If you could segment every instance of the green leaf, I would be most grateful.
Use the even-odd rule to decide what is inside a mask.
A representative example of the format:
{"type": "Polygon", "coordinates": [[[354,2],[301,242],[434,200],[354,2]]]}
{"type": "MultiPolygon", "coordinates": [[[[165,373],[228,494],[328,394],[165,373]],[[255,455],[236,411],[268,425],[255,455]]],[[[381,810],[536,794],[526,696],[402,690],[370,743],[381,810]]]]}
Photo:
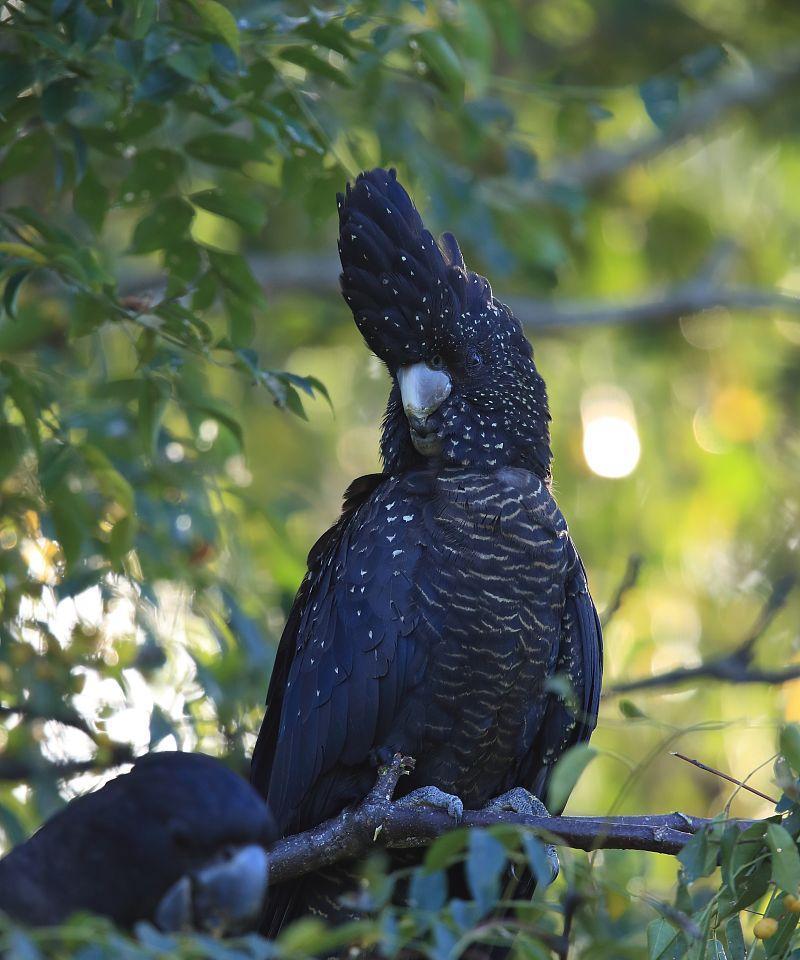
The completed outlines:
{"type": "Polygon", "coordinates": [[[548,791],[548,806],[556,810],[562,810],[584,770],[596,754],[595,750],[583,742],[572,747],[563,754],[553,770],[548,791]]]}
{"type": "Polygon", "coordinates": [[[171,150],[158,148],[141,151],[134,159],[131,170],[120,185],[119,194],[124,204],[138,203],[147,198],[161,196],[172,189],[185,169],[186,161],[181,154],[171,150]]]}
{"type": "Polygon", "coordinates": [[[244,440],[242,426],[231,411],[222,407],[219,401],[211,401],[205,400],[202,402],[192,403],[191,408],[208,416],[225,426],[232,435],[240,448],[244,449],[244,440]]]}
{"type": "Polygon", "coordinates": [[[471,894],[482,914],[487,913],[497,902],[500,891],[500,883],[507,861],[505,848],[500,841],[485,830],[471,830],[469,836],[468,853],[465,866],[466,877],[471,894]]]}
{"type": "Polygon", "coordinates": [[[131,243],[130,252],[134,254],[142,254],[172,247],[187,235],[195,214],[194,208],[186,201],[179,197],[170,197],[160,202],[152,212],[139,221],[135,228],[131,243]]]}
{"type": "Polygon", "coordinates": [[[462,101],[464,96],[465,80],[463,66],[449,42],[439,32],[429,30],[414,35],[413,39],[417,45],[422,59],[427,67],[434,82],[445,92],[449,94],[457,101],[462,101]]]}
{"type": "Polygon", "coordinates": [[[23,282],[31,271],[27,269],[23,269],[11,275],[6,284],[3,295],[3,306],[7,315],[12,318],[16,318],[16,303],[19,291],[23,282]]]}
{"type": "Polygon", "coordinates": [[[172,277],[185,284],[191,283],[201,271],[203,264],[200,248],[191,240],[187,239],[174,244],[165,252],[164,263],[172,277]]]}
{"type": "Polygon", "coordinates": [[[211,133],[194,138],[184,145],[187,154],[201,161],[213,165],[238,169],[245,163],[262,160],[263,156],[261,149],[251,141],[234,135],[222,133],[211,133]]]}
{"type": "Polygon", "coordinates": [[[800,857],[795,841],[786,829],[779,824],[772,823],[767,828],[767,842],[772,853],[772,878],[778,887],[787,892],[796,895],[800,892],[800,857]]]}
{"type": "Polygon", "coordinates": [[[238,254],[233,254],[208,248],[207,252],[210,264],[221,284],[239,297],[246,303],[261,306],[265,305],[265,299],[261,287],[255,279],[245,258],[238,254]]]}
{"type": "Polygon", "coordinates": [[[228,295],[225,300],[229,326],[229,334],[230,340],[234,347],[247,347],[252,341],[255,329],[253,317],[251,309],[236,298],[228,295]]]}
{"type": "Polygon", "coordinates": [[[0,62],[0,109],[13,103],[19,92],[24,90],[34,82],[35,77],[33,64],[26,60],[12,56],[5,52],[0,62]]]}
{"type": "Polygon", "coordinates": [[[716,869],[718,846],[715,835],[708,829],[700,829],[691,839],[678,854],[678,858],[683,866],[686,880],[689,884],[702,877],[710,875],[716,869]]]}
{"type": "Polygon", "coordinates": [[[796,773],[800,773],[800,725],[796,724],[788,724],[782,727],[779,737],[779,750],[792,767],[796,773]]]}
{"type": "Polygon", "coordinates": [[[728,920],[725,925],[725,934],[728,950],[729,960],[745,960],[746,952],[745,943],[740,919],[737,914],[728,920]]]}
{"type": "Polygon", "coordinates": [[[219,36],[238,56],[240,52],[240,41],[239,32],[235,17],[223,4],[212,0],[191,0],[205,27],[211,32],[219,36]]]}
{"type": "Polygon", "coordinates": [[[284,380],[284,396],[283,400],[284,404],[288,410],[298,416],[302,419],[307,421],[308,417],[303,406],[302,400],[296,389],[289,383],[284,380]]]}
{"type": "Polygon", "coordinates": [[[135,89],[134,99],[140,102],[144,101],[156,103],[166,103],[172,99],[187,86],[189,81],[178,72],[164,65],[152,66],[146,71],[142,80],[135,89]]]}
{"type": "Polygon", "coordinates": [[[668,127],[679,111],[679,101],[680,89],[676,78],[663,76],[650,78],[640,85],[639,92],[649,117],[658,128],[662,130],[668,127]]]}
{"type": "Polygon", "coordinates": [[[104,452],[94,445],[86,444],[83,449],[83,456],[94,478],[98,488],[104,497],[112,501],[126,514],[133,514],[135,509],[135,495],[131,485],[114,466],[104,452]]]}
{"type": "Polygon", "coordinates": [[[16,469],[27,446],[25,437],[21,428],[7,423],[0,422],[0,479],[4,479],[16,469]]]}
{"type": "Polygon", "coordinates": [[[189,199],[196,205],[210,212],[234,221],[247,231],[254,233],[261,229],[265,221],[266,215],[265,209],[252,195],[229,188],[212,188],[192,194],[189,199]]]}
{"type": "Polygon", "coordinates": [[[462,830],[453,830],[436,839],[427,849],[424,862],[427,870],[440,870],[450,865],[461,853],[466,845],[468,837],[468,831],[462,830]]]}
{"type": "Polygon", "coordinates": [[[419,868],[413,872],[409,889],[409,901],[412,906],[418,909],[434,912],[440,910],[445,904],[447,897],[447,881],[445,871],[437,870],[432,872],[424,868],[419,868]]]}
{"type": "Polygon", "coordinates": [[[321,76],[345,88],[351,88],[353,83],[350,77],[341,70],[311,51],[307,46],[290,46],[281,51],[279,55],[283,60],[303,67],[309,74],[321,76]]]}
{"type": "Polygon", "coordinates": [[[138,426],[141,443],[144,450],[151,458],[155,458],[158,448],[158,438],[167,402],[168,394],[167,384],[160,380],[147,379],[141,382],[139,391],[138,414],[138,426]]]}
{"type": "Polygon", "coordinates": [[[44,130],[40,129],[26,136],[21,136],[9,147],[0,163],[0,183],[19,175],[32,172],[51,152],[51,139],[44,130]]]}
{"type": "Polygon", "coordinates": [[[727,960],[726,953],[722,944],[718,939],[714,938],[706,942],[705,956],[705,960],[727,960]]]}
{"type": "Polygon", "coordinates": [[[191,305],[193,311],[203,311],[211,307],[215,300],[218,292],[218,285],[216,277],[212,271],[208,271],[200,279],[197,283],[195,290],[192,296],[191,305]]]}
{"type": "Polygon", "coordinates": [[[90,226],[95,233],[99,233],[101,229],[108,210],[109,200],[109,192],[98,178],[93,170],[89,168],[74,192],[73,201],[74,207],[79,216],[90,226]]]}
{"type": "Polygon", "coordinates": [[[672,957],[674,944],[677,937],[677,931],[663,918],[657,918],[649,923],[647,927],[647,938],[648,960],[665,960],[672,957]]]}
{"type": "Polygon", "coordinates": [[[77,94],[77,78],[63,78],[50,84],[42,91],[41,108],[43,118],[48,122],[54,124],[60,122],[68,111],[74,106],[77,94]]]}
{"type": "Polygon", "coordinates": [[[624,699],[619,702],[618,707],[622,715],[629,719],[644,719],[647,715],[634,703],[628,699],[624,699]]]}
{"type": "Polygon", "coordinates": [[[132,35],[133,39],[138,40],[143,39],[148,33],[155,18],[157,10],[157,0],[134,0],[134,18],[132,30],[132,35]]]}

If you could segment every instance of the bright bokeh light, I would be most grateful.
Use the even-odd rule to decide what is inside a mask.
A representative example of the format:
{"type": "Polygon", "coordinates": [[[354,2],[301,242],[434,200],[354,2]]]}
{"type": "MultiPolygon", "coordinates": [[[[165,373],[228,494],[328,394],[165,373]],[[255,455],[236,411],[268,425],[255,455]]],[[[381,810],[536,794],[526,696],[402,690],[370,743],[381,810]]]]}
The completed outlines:
{"type": "Polygon", "coordinates": [[[626,392],[615,386],[594,387],[583,395],[581,406],[583,425],[583,451],[586,462],[592,472],[605,478],[622,478],[632,473],[640,459],[641,449],[632,402],[626,392]]]}

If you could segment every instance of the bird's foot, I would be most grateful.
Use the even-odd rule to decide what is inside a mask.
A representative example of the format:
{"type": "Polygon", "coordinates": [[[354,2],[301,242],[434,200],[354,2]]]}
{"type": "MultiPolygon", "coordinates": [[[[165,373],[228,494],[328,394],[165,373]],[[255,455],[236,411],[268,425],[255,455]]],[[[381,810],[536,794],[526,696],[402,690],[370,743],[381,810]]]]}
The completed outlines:
{"type": "Polygon", "coordinates": [[[156,910],[155,919],[157,926],[165,932],[200,930],[221,934],[242,932],[253,928],[258,920],[268,884],[268,858],[265,850],[258,845],[249,845],[233,851],[226,858],[214,861],[177,881],[162,898],[156,910]]]}
{"type": "Polygon", "coordinates": [[[445,812],[453,819],[458,822],[463,818],[464,806],[462,800],[456,795],[447,793],[434,786],[426,786],[414,790],[397,801],[397,805],[413,808],[427,807],[439,811],[445,812]]]}
{"type": "MultiPolygon", "coordinates": [[[[516,787],[490,801],[483,809],[492,812],[510,812],[526,816],[549,817],[549,812],[542,801],[532,793],[521,787],[516,787]]],[[[548,887],[557,877],[560,871],[560,865],[555,847],[551,844],[543,844],[541,863],[539,869],[534,871],[537,875],[537,881],[548,887]]]]}
{"type": "Polygon", "coordinates": [[[494,812],[512,812],[520,815],[550,817],[549,813],[543,802],[529,791],[521,787],[516,787],[491,800],[483,809],[494,812]]]}

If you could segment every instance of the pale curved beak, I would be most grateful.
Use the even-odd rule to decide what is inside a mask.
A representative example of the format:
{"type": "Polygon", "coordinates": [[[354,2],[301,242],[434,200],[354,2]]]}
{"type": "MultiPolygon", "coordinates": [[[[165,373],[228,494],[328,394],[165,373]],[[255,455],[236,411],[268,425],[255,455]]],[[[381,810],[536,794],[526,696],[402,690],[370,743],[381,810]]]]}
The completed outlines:
{"type": "Polygon", "coordinates": [[[268,855],[264,849],[256,845],[249,845],[236,849],[229,858],[215,861],[177,881],[161,899],[154,918],[157,926],[165,932],[203,930],[218,933],[238,933],[255,927],[267,892],[269,868],[268,855]]]}
{"type": "Polygon", "coordinates": [[[397,378],[406,415],[412,423],[423,421],[438,409],[450,394],[453,385],[449,376],[444,370],[432,370],[424,361],[398,368],[397,378]]]}

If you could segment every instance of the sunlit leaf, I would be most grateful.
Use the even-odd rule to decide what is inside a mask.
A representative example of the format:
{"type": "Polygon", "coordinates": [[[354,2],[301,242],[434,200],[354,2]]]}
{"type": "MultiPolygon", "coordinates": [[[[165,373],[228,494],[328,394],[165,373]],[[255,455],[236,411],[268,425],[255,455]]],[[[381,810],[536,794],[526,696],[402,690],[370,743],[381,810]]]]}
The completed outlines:
{"type": "Polygon", "coordinates": [[[219,35],[232,50],[238,55],[240,47],[239,32],[235,17],[224,5],[216,0],[191,0],[203,23],[210,31],[219,35]]]}

